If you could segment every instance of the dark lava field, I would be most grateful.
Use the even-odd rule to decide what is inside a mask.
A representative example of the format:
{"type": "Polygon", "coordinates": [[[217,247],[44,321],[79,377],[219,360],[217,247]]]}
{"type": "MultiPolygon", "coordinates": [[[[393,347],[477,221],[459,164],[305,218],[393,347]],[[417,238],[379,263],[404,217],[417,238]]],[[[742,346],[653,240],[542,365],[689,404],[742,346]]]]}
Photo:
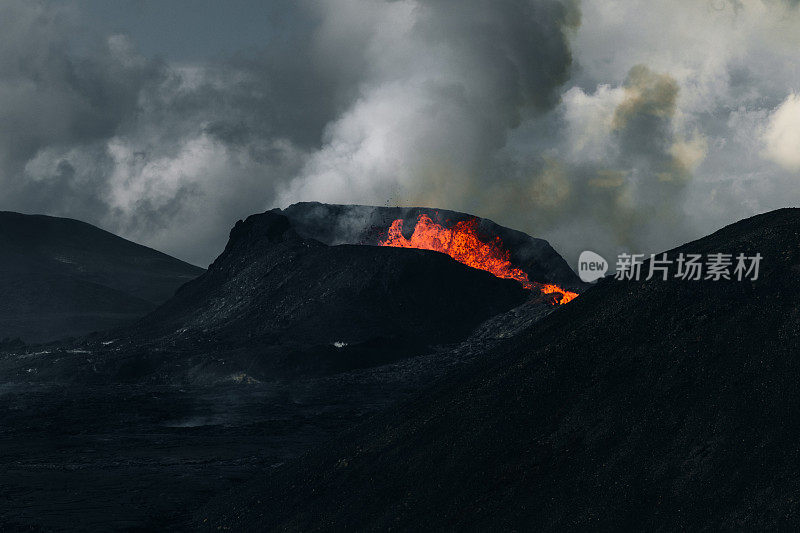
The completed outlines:
{"type": "MultiPolygon", "coordinates": [[[[547,243],[480,220],[477,227],[489,236],[502,236],[512,259],[535,283],[556,283],[582,294],[569,303],[467,266],[435,251],[374,246],[377,236],[395,219],[412,220],[424,211],[300,204],[240,220],[218,260],[154,310],[114,328],[42,344],[4,341],[0,365],[0,529],[34,531],[111,530],[228,530],[251,531],[430,530],[791,529],[800,515],[800,363],[800,210],[784,209],[744,220],[668,253],[761,253],[761,273],[755,281],[619,281],[607,278],[587,288],[547,243]]],[[[466,219],[467,214],[438,214],[437,223],[466,219]]]]}

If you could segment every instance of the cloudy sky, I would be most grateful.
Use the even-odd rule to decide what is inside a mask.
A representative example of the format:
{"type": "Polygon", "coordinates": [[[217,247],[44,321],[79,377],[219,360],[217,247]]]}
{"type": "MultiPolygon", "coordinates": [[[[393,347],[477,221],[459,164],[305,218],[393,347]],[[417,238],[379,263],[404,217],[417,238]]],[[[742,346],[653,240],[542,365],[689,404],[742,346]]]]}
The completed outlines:
{"type": "Polygon", "coordinates": [[[751,214],[800,203],[800,11],[797,0],[339,0],[332,1],[84,0],[62,1],[0,0],[0,209],[79,218],[204,267],[221,251],[233,222],[253,213],[303,200],[384,205],[425,205],[467,211],[547,239],[572,263],[582,249],[592,249],[610,257],[621,251],[656,252],[698,237],[751,214]]]}

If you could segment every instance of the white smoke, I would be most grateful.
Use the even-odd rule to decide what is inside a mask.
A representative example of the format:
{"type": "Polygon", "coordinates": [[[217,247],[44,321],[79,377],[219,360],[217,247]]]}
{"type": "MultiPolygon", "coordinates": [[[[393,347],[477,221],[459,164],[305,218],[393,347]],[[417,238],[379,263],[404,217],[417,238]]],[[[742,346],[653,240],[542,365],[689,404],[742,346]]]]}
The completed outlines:
{"type": "Polygon", "coordinates": [[[622,249],[645,253],[670,247],[753,213],[800,202],[798,146],[800,17],[796,3],[779,0],[676,0],[670,3],[641,0],[432,0],[352,0],[286,3],[302,24],[283,33],[286,39],[225,60],[175,64],[142,56],[127,36],[92,35],[80,10],[61,2],[10,0],[0,3],[0,122],[0,184],[5,188],[0,208],[80,218],[197,263],[206,264],[220,251],[236,218],[301,200],[353,203],[424,205],[467,211],[550,240],[570,260],[586,248],[611,258],[622,249]]]}

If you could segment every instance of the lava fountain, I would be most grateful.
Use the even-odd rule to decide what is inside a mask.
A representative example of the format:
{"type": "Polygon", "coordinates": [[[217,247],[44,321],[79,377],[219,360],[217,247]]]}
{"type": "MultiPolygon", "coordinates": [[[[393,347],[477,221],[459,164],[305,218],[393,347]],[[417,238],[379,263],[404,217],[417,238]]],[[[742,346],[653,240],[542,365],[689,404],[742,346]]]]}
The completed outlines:
{"type": "Polygon", "coordinates": [[[434,222],[428,215],[422,214],[418,219],[413,233],[409,239],[402,235],[403,219],[394,220],[388,230],[386,238],[377,244],[384,246],[424,249],[445,253],[457,261],[471,267],[487,271],[498,277],[517,280],[528,290],[537,289],[546,294],[557,294],[558,304],[565,304],[579,295],[575,292],[567,291],[554,284],[546,284],[530,281],[526,273],[511,263],[509,252],[498,235],[487,243],[478,237],[478,218],[461,221],[448,228],[434,222]]]}

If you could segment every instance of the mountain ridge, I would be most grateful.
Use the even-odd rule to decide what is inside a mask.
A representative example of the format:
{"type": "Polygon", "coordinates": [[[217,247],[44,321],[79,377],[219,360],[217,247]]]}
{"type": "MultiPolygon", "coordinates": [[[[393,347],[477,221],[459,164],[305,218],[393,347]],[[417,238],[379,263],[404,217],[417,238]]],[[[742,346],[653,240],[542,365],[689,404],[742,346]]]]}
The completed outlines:
{"type": "MultiPolygon", "coordinates": [[[[261,380],[330,373],[384,364],[434,351],[436,345],[462,341],[483,321],[523,303],[530,294],[517,282],[466,266],[435,251],[345,244],[332,246],[298,234],[285,216],[276,211],[268,211],[237,222],[222,253],[201,276],[183,285],[172,298],[132,325],[78,341],[70,348],[92,353],[91,362],[80,356],[59,357],[56,364],[43,360],[37,368],[37,379],[89,379],[215,382],[239,373],[261,380]]],[[[26,379],[27,361],[13,372],[26,379]]]]}
{"type": "Polygon", "coordinates": [[[171,296],[178,287],[204,271],[199,268],[81,221],[44,215],[29,215],[5,211],[0,213],[0,327],[0,338],[20,337],[27,342],[45,342],[120,326],[145,315],[171,296]]]}

